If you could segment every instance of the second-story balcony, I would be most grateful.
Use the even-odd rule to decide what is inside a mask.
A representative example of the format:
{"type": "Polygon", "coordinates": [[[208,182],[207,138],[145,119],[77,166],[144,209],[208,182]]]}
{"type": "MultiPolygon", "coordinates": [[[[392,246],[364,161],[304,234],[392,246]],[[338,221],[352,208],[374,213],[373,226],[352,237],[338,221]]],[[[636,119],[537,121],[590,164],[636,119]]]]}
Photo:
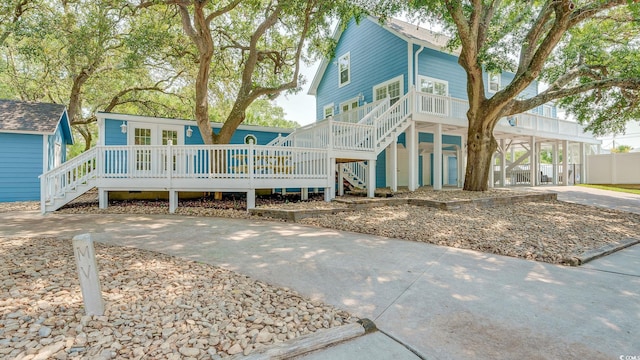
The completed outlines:
{"type": "MultiPolygon", "coordinates": [[[[516,134],[545,137],[561,140],[569,140],[590,143],[599,143],[590,132],[585,132],[583,126],[575,122],[541,115],[530,112],[526,112],[501,119],[496,127],[496,132],[508,134],[516,134]]],[[[413,119],[417,121],[432,122],[467,127],[467,113],[469,106],[466,100],[420,92],[416,92],[415,101],[415,107],[413,119]]]]}

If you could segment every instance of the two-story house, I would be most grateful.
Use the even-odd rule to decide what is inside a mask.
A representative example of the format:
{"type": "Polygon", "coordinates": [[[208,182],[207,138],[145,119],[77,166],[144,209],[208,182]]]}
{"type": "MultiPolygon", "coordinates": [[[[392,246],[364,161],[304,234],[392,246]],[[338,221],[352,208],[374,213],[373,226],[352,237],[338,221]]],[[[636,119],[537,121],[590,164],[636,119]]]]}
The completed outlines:
{"type": "MultiPolygon", "coordinates": [[[[382,24],[377,18],[368,17],[357,23],[352,19],[345,28],[334,35],[337,42],[334,58],[323,60],[308,92],[316,96],[317,120],[332,117],[340,120],[357,121],[365,112],[356,109],[388,99],[392,104],[406,100],[410,107],[410,120],[387,147],[380,149],[376,161],[366,164],[375,164],[375,186],[396,188],[400,185],[414,189],[420,185],[432,185],[436,190],[445,185],[459,186],[463,183],[466,150],[467,118],[466,74],[458,62],[458,52],[446,49],[449,37],[393,18],[382,24]]],[[[584,145],[599,143],[577,123],[558,119],[556,107],[551,103],[523,114],[502,120],[494,131],[500,147],[495,160],[496,167],[489,185],[529,184],[534,186],[542,182],[564,183],[566,179],[579,177],[573,170],[558,163],[557,158],[560,147],[567,155],[562,160],[584,165],[584,157],[589,148],[584,145]],[[555,158],[554,166],[539,166],[540,149],[549,149],[555,158]]],[[[512,80],[514,75],[506,72],[498,74],[485,72],[486,95],[490,96],[512,80]]],[[[350,163],[344,173],[349,181],[367,172],[359,168],[367,165],[350,163]]],[[[520,95],[525,98],[537,94],[538,85],[535,81],[520,95]]]]}

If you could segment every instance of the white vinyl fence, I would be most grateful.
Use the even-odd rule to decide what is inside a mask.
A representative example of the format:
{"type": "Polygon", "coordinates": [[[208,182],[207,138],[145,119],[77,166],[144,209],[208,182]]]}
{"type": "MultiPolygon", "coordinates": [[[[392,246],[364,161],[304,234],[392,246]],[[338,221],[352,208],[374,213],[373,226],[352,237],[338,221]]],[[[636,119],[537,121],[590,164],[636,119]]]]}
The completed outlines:
{"type": "Polygon", "coordinates": [[[589,155],[587,158],[587,183],[594,184],[640,184],[640,153],[614,153],[608,154],[589,155]]]}

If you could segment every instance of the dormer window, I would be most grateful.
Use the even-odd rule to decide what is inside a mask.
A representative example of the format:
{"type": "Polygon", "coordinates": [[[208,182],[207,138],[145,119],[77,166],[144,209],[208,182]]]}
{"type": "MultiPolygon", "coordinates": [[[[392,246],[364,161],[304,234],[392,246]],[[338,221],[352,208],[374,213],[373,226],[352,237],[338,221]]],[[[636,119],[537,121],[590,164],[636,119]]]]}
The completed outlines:
{"type": "Polygon", "coordinates": [[[501,76],[501,74],[497,73],[489,73],[488,76],[488,92],[491,93],[495,93],[499,91],[501,86],[500,80],[501,76]]]}
{"type": "Polygon", "coordinates": [[[340,57],[339,56],[338,63],[339,86],[340,87],[344,86],[350,83],[350,52],[348,52],[340,57]]]}

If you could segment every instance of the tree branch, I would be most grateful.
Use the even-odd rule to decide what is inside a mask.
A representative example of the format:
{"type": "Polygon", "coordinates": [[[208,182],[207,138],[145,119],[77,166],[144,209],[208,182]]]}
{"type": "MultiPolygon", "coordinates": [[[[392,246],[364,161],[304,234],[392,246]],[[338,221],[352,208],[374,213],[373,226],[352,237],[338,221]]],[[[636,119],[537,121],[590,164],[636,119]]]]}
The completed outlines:
{"type": "Polygon", "coordinates": [[[553,89],[548,89],[534,97],[527,99],[514,101],[513,105],[506,111],[505,116],[521,113],[554,100],[593,90],[606,89],[616,87],[627,90],[640,90],[640,79],[632,78],[609,78],[581,84],[569,88],[553,89]]]}

